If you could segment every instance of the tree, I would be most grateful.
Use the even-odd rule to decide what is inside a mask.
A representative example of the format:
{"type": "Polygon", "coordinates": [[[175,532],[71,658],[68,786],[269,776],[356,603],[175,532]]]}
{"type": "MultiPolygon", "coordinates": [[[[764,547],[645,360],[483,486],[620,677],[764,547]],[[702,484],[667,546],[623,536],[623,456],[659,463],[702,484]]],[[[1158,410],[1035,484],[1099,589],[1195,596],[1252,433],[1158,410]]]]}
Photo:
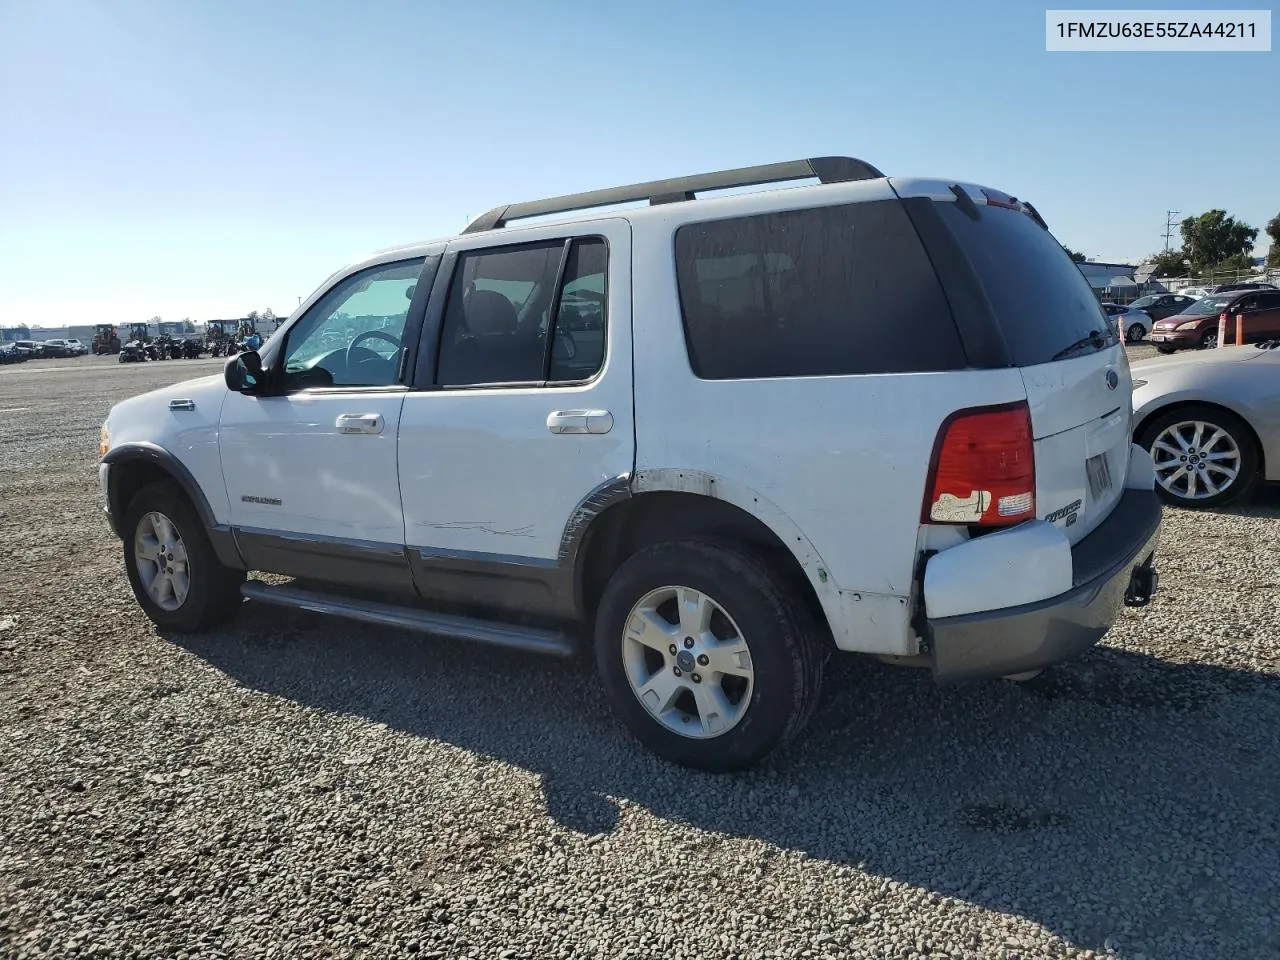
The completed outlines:
{"type": "Polygon", "coordinates": [[[247,319],[251,321],[255,321],[259,319],[260,313],[256,310],[251,310],[247,315],[247,319]]]}
{"type": "Polygon", "coordinates": [[[1064,246],[1065,251],[1068,253],[1073,262],[1079,263],[1087,261],[1087,255],[1064,246]]]}
{"type": "Polygon", "coordinates": [[[1198,273],[1221,263],[1238,254],[1249,255],[1259,231],[1227,215],[1225,210],[1215,209],[1196,217],[1185,218],[1180,225],[1183,242],[1183,256],[1191,261],[1193,271],[1198,273]]]}
{"type": "Polygon", "coordinates": [[[1268,222],[1265,228],[1265,232],[1272,240],[1266,263],[1268,267],[1280,268],[1280,213],[1268,222]]]}
{"type": "Polygon", "coordinates": [[[1152,267],[1152,276],[1159,278],[1180,277],[1186,275],[1188,268],[1184,261],[1184,255],[1181,250],[1159,251],[1147,259],[1152,267]]]}

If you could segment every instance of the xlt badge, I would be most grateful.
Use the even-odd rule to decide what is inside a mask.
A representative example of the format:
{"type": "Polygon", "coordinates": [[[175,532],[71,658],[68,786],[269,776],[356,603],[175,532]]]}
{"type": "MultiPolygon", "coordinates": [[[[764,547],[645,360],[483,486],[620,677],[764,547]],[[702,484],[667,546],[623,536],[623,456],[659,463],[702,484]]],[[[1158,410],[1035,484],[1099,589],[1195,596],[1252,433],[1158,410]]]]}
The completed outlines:
{"type": "Polygon", "coordinates": [[[1054,523],[1066,517],[1070,517],[1067,521],[1068,526],[1075,522],[1077,512],[1082,505],[1082,499],[1076,499],[1075,501],[1046,515],[1044,519],[1050,523],[1054,523]]]}

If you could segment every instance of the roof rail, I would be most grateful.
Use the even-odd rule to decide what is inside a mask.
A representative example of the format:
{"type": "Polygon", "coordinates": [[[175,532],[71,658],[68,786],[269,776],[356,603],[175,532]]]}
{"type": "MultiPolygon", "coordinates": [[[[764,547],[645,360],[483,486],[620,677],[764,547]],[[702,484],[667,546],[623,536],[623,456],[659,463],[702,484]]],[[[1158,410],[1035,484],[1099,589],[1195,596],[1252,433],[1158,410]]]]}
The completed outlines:
{"type": "Polygon", "coordinates": [[[883,178],[885,174],[862,160],[846,157],[816,157],[654,181],[495,207],[470,223],[463,232],[474,233],[503,227],[513,220],[643,200],[648,200],[651,205],[692,200],[698,192],[815,178],[824,183],[831,183],[883,178]]]}

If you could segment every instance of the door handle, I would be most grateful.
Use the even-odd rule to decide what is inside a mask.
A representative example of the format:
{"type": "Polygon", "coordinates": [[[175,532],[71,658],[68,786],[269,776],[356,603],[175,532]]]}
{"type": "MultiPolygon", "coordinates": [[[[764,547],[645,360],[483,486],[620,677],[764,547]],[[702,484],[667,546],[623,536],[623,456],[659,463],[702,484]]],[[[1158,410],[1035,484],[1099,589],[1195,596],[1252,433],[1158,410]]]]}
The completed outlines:
{"type": "Polygon", "coordinates": [[[611,413],[605,410],[568,410],[566,411],[554,411],[547,416],[546,424],[549,431],[554,434],[607,434],[612,428],[614,422],[611,413]]]}
{"type": "Polygon", "coordinates": [[[343,434],[380,434],[384,427],[384,417],[380,414],[343,414],[338,416],[335,425],[339,432],[343,434]]]}

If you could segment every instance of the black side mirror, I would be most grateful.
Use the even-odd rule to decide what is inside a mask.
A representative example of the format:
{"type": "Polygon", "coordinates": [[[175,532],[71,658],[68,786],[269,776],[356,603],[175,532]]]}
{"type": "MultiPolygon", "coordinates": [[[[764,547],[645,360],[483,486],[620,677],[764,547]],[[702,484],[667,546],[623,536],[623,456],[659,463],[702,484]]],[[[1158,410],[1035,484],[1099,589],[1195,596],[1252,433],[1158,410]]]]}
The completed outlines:
{"type": "Polygon", "coordinates": [[[231,357],[224,366],[224,379],[229,390],[251,396],[261,391],[265,380],[260,355],[254,351],[246,351],[231,357]]]}

